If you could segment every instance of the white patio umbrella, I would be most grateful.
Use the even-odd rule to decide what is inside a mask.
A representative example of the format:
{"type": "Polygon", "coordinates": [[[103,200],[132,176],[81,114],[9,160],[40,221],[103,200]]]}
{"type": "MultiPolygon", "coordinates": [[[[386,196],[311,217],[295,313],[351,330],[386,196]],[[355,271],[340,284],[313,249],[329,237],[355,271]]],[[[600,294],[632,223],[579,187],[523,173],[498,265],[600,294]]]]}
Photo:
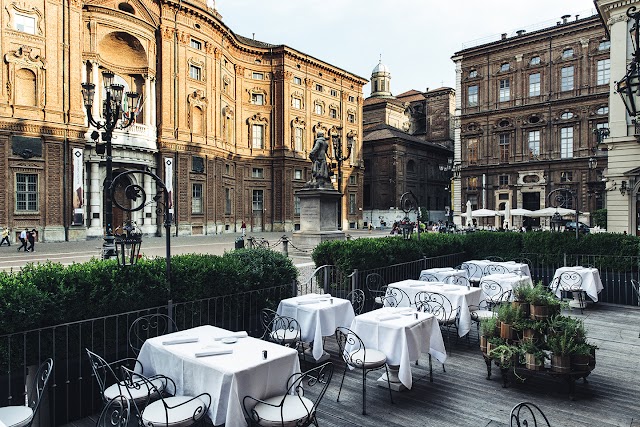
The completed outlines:
{"type": "Polygon", "coordinates": [[[496,211],[487,209],[479,209],[471,212],[472,217],[493,217],[499,214],[496,211]]]}
{"type": "Polygon", "coordinates": [[[531,212],[529,216],[534,217],[549,217],[553,216],[557,211],[561,216],[570,215],[575,215],[575,210],[558,207],[559,208],[551,207],[546,208],[542,209],[531,212]]]}
{"type": "Polygon", "coordinates": [[[511,215],[514,216],[531,216],[529,215],[533,212],[532,211],[525,209],[521,208],[518,208],[511,210],[511,215]]]}
{"type": "Polygon", "coordinates": [[[507,224],[507,230],[512,223],[511,218],[511,214],[510,203],[508,200],[505,204],[505,208],[504,212],[505,220],[507,224]]]}
{"type": "Polygon", "coordinates": [[[472,216],[471,201],[467,201],[466,206],[466,226],[469,227],[471,226],[472,222],[472,216]]]}

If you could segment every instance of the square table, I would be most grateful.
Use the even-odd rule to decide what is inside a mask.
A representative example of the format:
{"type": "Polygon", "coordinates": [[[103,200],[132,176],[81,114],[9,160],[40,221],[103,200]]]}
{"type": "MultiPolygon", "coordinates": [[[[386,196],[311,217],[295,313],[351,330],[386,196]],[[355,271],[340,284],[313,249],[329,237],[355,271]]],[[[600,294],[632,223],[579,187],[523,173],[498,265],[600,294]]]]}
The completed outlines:
{"type": "Polygon", "coordinates": [[[292,317],[300,323],[302,341],[313,343],[312,356],[317,361],[321,361],[324,353],[323,346],[323,336],[333,336],[337,327],[348,327],[356,316],[349,300],[333,297],[327,294],[320,295],[316,294],[309,294],[282,300],[277,309],[277,315],[292,317]]]}
{"type": "MultiPolygon", "coordinates": [[[[558,279],[563,272],[575,272],[579,274],[582,280],[581,284],[581,288],[594,302],[598,302],[598,294],[602,291],[603,287],[599,274],[598,268],[588,268],[580,266],[575,266],[573,267],[561,267],[556,270],[552,282],[553,284],[558,279]]],[[[555,294],[559,297],[562,295],[560,290],[555,294]]]]}
{"type": "Polygon", "coordinates": [[[450,276],[456,276],[463,277],[469,279],[467,270],[461,269],[460,270],[450,267],[444,267],[442,268],[434,268],[423,270],[422,269],[420,277],[424,274],[427,274],[435,277],[438,281],[447,283],[450,276]]]}
{"type": "MultiPolygon", "coordinates": [[[[410,298],[411,305],[413,305],[417,293],[423,291],[439,293],[447,297],[451,303],[454,310],[459,308],[459,314],[458,333],[461,338],[469,332],[471,324],[471,320],[469,306],[478,306],[481,298],[482,292],[480,288],[460,286],[438,282],[428,282],[410,279],[389,284],[387,290],[388,293],[390,288],[398,288],[404,291],[410,298]]],[[[410,306],[407,302],[401,301],[399,306],[410,306]]]]}
{"type": "MultiPolygon", "coordinates": [[[[447,357],[442,335],[437,320],[432,314],[394,307],[384,307],[355,317],[350,329],[356,333],[362,340],[366,348],[374,348],[384,353],[388,360],[390,382],[398,381],[407,388],[411,390],[412,385],[411,362],[419,359],[420,353],[429,353],[443,364],[447,357]],[[414,317],[417,312],[418,318],[414,317]]],[[[383,384],[386,388],[386,379],[383,384]]]]}
{"type": "Polygon", "coordinates": [[[487,260],[470,260],[462,263],[463,266],[468,265],[473,265],[469,270],[470,274],[469,279],[479,281],[484,274],[485,268],[490,265],[498,265],[503,266],[511,273],[516,273],[525,276],[531,276],[530,270],[528,264],[524,263],[517,263],[514,261],[498,262],[487,260]]]}
{"type": "MultiPolygon", "coordinates": [[[[483,289],[483,282],[490,281],[498,283],[501,287],[503,293],[513,289],[516,285],[520,287],[520,284],[531,287],[533,287],[533,283],[530,277],[512,273],[506,274],[495,274],[483,276],[480,282],[480,287],[483,291],[482,300],[496,296],[498,292],[488,294],[488,289],[483,289]]],[[[513,300],[513,293],[511,296],[511,300],[513,300]]]]}
{"type": "Polygon", "coordinates": [[[163,374],[174,380],[176,385],[176,395],[189,395],[193,396],[206,392],[212,396],[212,403],[208,413],[214,425],[225,424],[226,427],[246,426],[243,404],[244,397],[248,395],[262,399],[287,392],[287,380],[289,376],[300,371],[298,355],[296,350],[251,337],[239,338],[236,343],[226,344],[214,340],[234,333],[227,330],[207,325],[146,340],[137,359],[143,364],[145,376],[163,374]],[[204,357],[195,357],[196,352],[214,349],[226,349],[231,348],[234,353],[204,357]],[[163,345],[163,341],[183,337],[198,337],[198,342],[168,345],[163,345]],[[263,353],[266,349],[268,358],[263,360],[263,353]]]}

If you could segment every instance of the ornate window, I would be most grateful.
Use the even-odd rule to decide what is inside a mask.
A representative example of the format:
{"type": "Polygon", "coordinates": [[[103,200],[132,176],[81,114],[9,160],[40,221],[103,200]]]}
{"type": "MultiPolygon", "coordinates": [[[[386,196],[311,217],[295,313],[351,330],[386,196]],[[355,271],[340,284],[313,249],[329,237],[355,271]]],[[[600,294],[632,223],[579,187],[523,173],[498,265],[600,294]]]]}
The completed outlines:
{"type": "Polygon", "coordinates": [[[540,131],[530,131],[528,134],[528,140],[529,158],[531,159],[539,157],[540,151],[540,131]]]}
{"type": "Polygon", "coordinates": [[[609,84],[610,78],[610,59],[605,59],[597,61],[597,85],[609,84]]]}
{"type": "Polygon", "coordinates": [[[565,159],[566,158],[573,158],[573,127],[565,127],[560,129],[561,158],[565,159]]]}
{"type": "Polygon", "coordinates": [[[600,42],[598,48],[599,51],[605,51],[610,49],[610,41],[606,41],[606,40],[600,42]]]}
{"type": "Polygon", "coordinates": [[[4,57],[8,65],[9,78],[6,87],[8,97],[11,103],[20,105],[40,107],[44,105],[43,87],[45,62],[43,58],[36,54],[32,53],[32,49],[26,46],[22,46],[16,50],[8,52],[4,57]]]}
{"type": "Polygon", "coordinates": [[[253,72],[252,75],[252,79],[257,80],[264,80],[264,74],[259,72],[253,72]]]}
{"type": "Polygon", "coordinates": [[[232,201],[231,188],[226,188],[224,189],[225,201],[225,215],[231,215],[232,213],[232,201]]]}
{"type": "Polygon", "coordinates": [[[597,109],[596,112],[597,115],[601,115],[608,114],[609,110],[608,106],[602,106],[597,109]]]}
{"type": "Polygon", "coordinates": [[[265,90],[257,87],[254,88],[249,90],[248,89],[249,95],[249,100],[251,104],[256,105],[267,105],[267,94],[265,90]]]}
{"type": "Polygon", "coordinates": [[[18,212],[38,212],[38,174],[16,173],[16,202],[15,207],[18,212]]]}
{"type": "Polygon", "coordinates": [[[259,168],[255,167],[253,168],[252,169],[252,178],[264,178],[264,170],[263,168],[259,168]]]}
{"type": "Polygon", "coordinates": [[[478,177],[468,177],[467,180],[467,189],[470,190],[477,190],[478,188],[478,177]]]}
{"type": "Polygon", "coordinates": [[[197,134],[204,134],[206,127],[205,112],[207,107],[208,101],[204,94],[204,92],[200,90],[196,90],[187,97],[188,105],[189,107],[187,112],[188,114],[187,118],[189,129],[190,127],[192,133],[197,134]]]}
{"type": "Polygon", "coordinates": [[[256,190],[254,189],[252,193],[252,210],[257,213],[258,212],[262,212],[264,207],[264,190],[256,190]]]}
{"type": "Polygon", "coordinates": [[[203,211],[203,184],[199,183],[192,183],[192,200],[191,198],[192,205],[192,214],[201,214],[203,211]]]}
{"type": "Polygon", "coordinates": [[[541,59],[540,56],[536,56],[532,57],[529,63],[531,65],[539,65],[541,63],[541,59]]]}
{"type": "Polygon", "coordinates": [[[468,160],[469,164],[477,164],[478,162],[478,139],[476,138],[471,138],[467,140],[467,152],[468,160]]]}
{"type": "Polygon", "coordinates": [[[254,149],[265,149],[266,145],[266,142],[269,138],[267,133],[268,129],[268,120],[259,113],[247,119],[248,128],[249,132],[249,148],[254,149]]]}
{"type": "Polygon", "coordinates": [[[501,79],[499,82],[499,100],[500,102],[509,101],[510,97],[510,83],[509,79],[501,79]]]}
{"type": "Polygon", "coordinates": [[[200,81],[202,78],[202,72],[201,68],[195,65],[191,64],[189,66],[189,77],[192,79],[200,81]]]}
{"type": "Polygon", "coordinates": [[[198,40],[191,38],[190,41],[190,47],[198,50],[202,50],[202,42],[201,42],[198,40]]]}
{"type": "Polygon", "coordinates": [[[300,77],[293,77],[293,83],[299,85],[303,84],[302,83],[302,81],[300,77]]]}
{"type": "Polygon", "coordinates": [[[303,178],[302,170],[300,169],[295,169],[294,172],[294,179],[297,180],[302,180],[303,178]]]}
{"type": "Polygon", "coordinates": [[[561,86],[560,90],[565,91],[574,90],[574,68],[575,67],[571,66],[561,68],[561,86]]]}
{"type": "Polygon", "coordinates": [[[356,198],[356,194],[354,193],[349,193],[349,214],[352,215],[356,214],[357,208],[356,198]]]}
{"type": "Polygon", "coordinates": [[[509,71],[510,69],[510,64],[508,63],[503,63],[502,65],[501,63],[500,70],[502,72],[509,71]]]}
{"type": "Polygon", "coordinates": [[[572,112],[566,111],[561,114],[560,118],[564,120],[570,119],[574,116],[572,112]]]}
{"type": "Polygon", "coordinates": [[[540,95],[540,73],[534,73],[529,75],[529,96],[531,97],[540,95]]]}
{"type": "Polygon", "coordinates": [[[297,117],[291,122],[292,132],[292,145],[294,150],[300,152],[304,150],[304,131],[306,126],[304,121],[297,117]]]}
{"type": "Polygon", "coordinates": [[[474,107],[478,105],[478,89],[479,89],[478,85],[468,86],[468,106],[470,107],[474,107]]]}
{"type": "Polygon", "coordinates": [[[572,58],[574,54],[574,52],[572,48],[566,48],[562,53],[562,58],[564,59],[568,58],[572,58]]]}
{"type": "Polygon", "coordinates": [[[337,97],[338,95],[338,91],[335,89],[330,89],[330,95],[334,97],[337,97]]]}
{"type": "Polygon", "coordinates": [[[324,102],[322,101],[315,101],[314,104],[314,113],[318,115],[322,115],[324,112],[324,102]]]}
{"type": "Polygon", "coordinates": [[[292,97],[292,107],[296,109],[301,109],[302,107],[302,101],[301,99],[296,97],[292,97]]]}
{"type": "Polygon", "coordinates": [[[355,97],[351,95],[348,97],[348,101],[351,102],[355,102],[355,97]]]}
{"type": "Polygon", "coordinates": [[[499,134],[499,140],[500,158],[500,162],[505,163],[509,162],[510,140],[510,135],[506,133],[504,134],[499,134]]]}
{"type": "Polygon", "coordinates": [[[471,70],[469,73],[469,78],[476,78],[478,75],[477,70],[471,70]]]}
{"type": "Polygon", "coordinates": [[[300,200],[299,196],[294,196],[294,214],[295,216],[299,216],[300,214],[300,200]]]}

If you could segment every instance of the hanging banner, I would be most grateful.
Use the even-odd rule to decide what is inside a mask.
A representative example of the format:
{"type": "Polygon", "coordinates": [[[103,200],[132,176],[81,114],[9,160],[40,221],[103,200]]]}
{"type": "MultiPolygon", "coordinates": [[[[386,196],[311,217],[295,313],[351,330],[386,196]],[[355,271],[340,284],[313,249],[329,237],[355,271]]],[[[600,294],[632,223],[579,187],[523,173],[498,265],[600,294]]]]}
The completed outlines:
{"type": "Polygon", "coordinates": [[[83,208],[84,204],[83,195],[84,170],[83,149],[77,148],[72,149],[73,159],[73,216],[72,225],[84,225],[84,212],[83,208]]]}
{"type": "Polygon", "coordinates": [[[164,182],[168,192],[168,198],[169,202],[168,211],[171,217],[171,223],[172,221],[174,211],[173,206],[173,159],[169,157],[164,157],[164,182]]]}

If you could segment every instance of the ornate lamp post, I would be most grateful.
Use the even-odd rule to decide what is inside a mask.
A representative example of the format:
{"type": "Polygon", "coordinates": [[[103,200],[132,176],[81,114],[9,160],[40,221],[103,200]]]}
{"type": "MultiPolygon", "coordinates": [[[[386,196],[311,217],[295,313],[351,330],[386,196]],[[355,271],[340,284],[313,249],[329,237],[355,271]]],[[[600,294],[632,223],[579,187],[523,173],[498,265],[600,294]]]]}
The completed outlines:
{"type": "MultiPolygon", "coordinates": [[[[108,259],[116,255],[113,232],[113,197],[109,190],[112,186],[112,134],[114,129],[125,129],[133,124],[138,110],[140,99],[136,92],[127,92],[125,101],[123,104],[123,85],[113,83],[114,73],[107,71],[103,71],[103,78],[105,93],[102,114],[103,121],[99,121],[94,118],[91,112],[95,94],[95,83],[82,83],[82,93],[89,124],[97,129],[104,129],[101,135],[103,144],[96,144],[96,153],[101,154],[106,154],[106,178],[104,184],[106,199],[104,212],[105,216],[106,227],[102,253],[104,259],[108,259]],[[131,108],[134,104],[136,108],[131,108]]],[[[98,139],[96,134],[94,139],[98,139]]]]}
{"type": "MultiPolygon", "coordinates": [[[[547,197],[548,201],[548,205],[554,208],[568,208],[570,201],[573,201],[575,205],[576,238],[579,239],[579,212],[577,195],[571,190],[567,188],[559,188],[550,192],[547,197]]],[[[558,232],[563,221],[560,214],[556,211],[551,220],[551,224],[553,228],[558,228],[558,230],[553,230],[558,232]]]]}
{"type": "Polygon", "coordinates": [[[447,189],[448,190],[449,208],[449,214],[447,220],[447,225],[453,222],[453,204],[451,200],[452,192],[452,181],[456,172],[456,168],[459,177],[460,168],[459,164],[454,165],[453,158],[448,158],[446,164],[439,164],[440,171],[446,173],[446,177],[448,178],[449,182],[447,189]]]}
{"type": "MultiPolygon", "coordinates": [[[[400,226],[404,239],[410,239],[413,228],[408,214],[413,211],[419,214],[418,200],[412,191],[403,193],[401,196],[400,203],[401,208],[404,212],[405,216],[400,226]]],[[[420,240],[420,222],[418,216],[417,225],[418,240],[420,240]]]]}
{"type": "Polygon", "coordinates": [[[342,163],[350,158],[354,142],[354,138],[347,135],[346,154],[343,154],[343,149],[342,132],[343,128],[339,126],[340,127],[336,127],[337,134],[331,134],[331,138],[333,149],[333,157],[329,158],[336,163],[332,163],[332,167],[337,167],[337,180],[338,190],[341,194],[340,199],[338,214],[340,229],[342,229],[342,163]]]}
{"type": "Polygon", "coordinates": [[[640,91],[640,12],[636,11],[636,6],[631,6],[626,13],[633,23],[630,29],[630,33],[632,46],[632,60],[627,66],[627,72],[623,78],[616,82],[616,89],[620,96],[630,117],[632,118],[633,122],[636,126],[636,135],[638,125],[636,118],[638,114],[640,91]]]}

